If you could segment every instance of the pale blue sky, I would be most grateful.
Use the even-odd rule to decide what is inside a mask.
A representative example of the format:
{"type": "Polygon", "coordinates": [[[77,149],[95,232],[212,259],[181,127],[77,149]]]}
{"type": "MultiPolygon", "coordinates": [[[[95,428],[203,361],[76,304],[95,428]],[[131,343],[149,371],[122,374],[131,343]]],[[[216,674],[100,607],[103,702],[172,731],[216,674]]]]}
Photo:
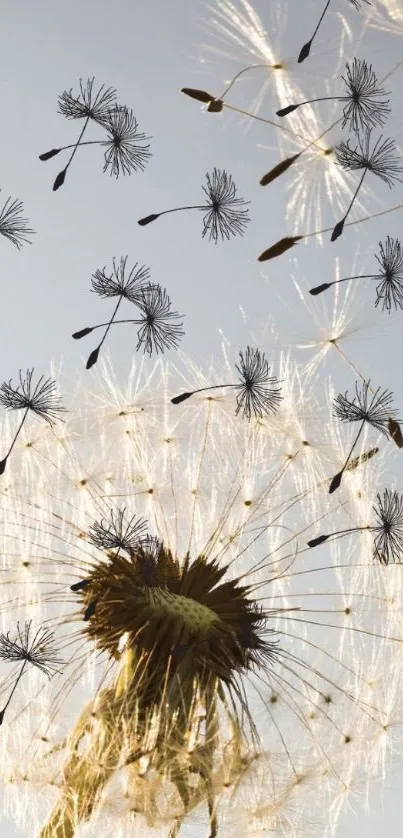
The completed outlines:
{"type": "MultiPolygon", "coordinates": [[[[276,346],[288,347],[315,338],[331,314],[333,296],[305,308],[294,287],[293,276],[304,289],[333,278],[335,258],[339,257],[341,274],[369,272],[379,240],[402,233],[399,212],[349,231],[333,246],[326,236],[322,249],[314,239],[273,263],[258,264],[257,253],[291,230],[284,220],[287,178],[264,190],[259,186],[259,177],[280,159],[274,129],[254,122],[249,125],[234,114],[211,115],[178,92],[182,86],[203,87],[217,94],[228,79],[248,62],[247,52],[215,28],[205,0],[113,0],[73,0],[69,4],[54,0],[3,0],[0,31],[2,130],[1,198],[20,197],[37,235],[20,253],[0,237],[2,298],[0,313],[0,380],[16,376],[20,367],[34,366],[40,374],[48,370],[50,361],[62,362],[64,373],[73,377],[83,366],[94,343],[90,337],[78,344],[69,337],[72,331],[107,319],[111,308],[89,291],[92,272],[122,255],[151,267],[152,278],[168,288],[174,308],[186,315],[182,349],[200,363],[218,354],[223,334],[235,351],[248,343],[258,343],[275,359],[276,346]],[[74,141],[81,126],[57,115],[57,96],[65,89],[77,89],[78,79],[94,75],[98,81],[117,88],[119,101],[133,107],[141,130],[152,136],[153,156],[145,172],[118,180],[102,174],[102,150],[92,147],[79,150],[62,189],[53,194],[52,181],[63,164],[61,156],[42,164],[37,155],[53,147],[74,141]],[[251,201],[251,224],[244,237],[215,245],[201,238],[202,218],[199,212],[173,214],[143,229],[135,222],[143,215],[177,205],[200,202],[205,173],[216,166],[231,172],[242,197],[251,201]],[[276,344],[271,332],[272,321],[279,336],[276,344]]],[[[389,315],[374,309],[374,286],[363,284],[351,309],[354,331],[344,347],[359,369],[377,384],[391,388],[402,408],[401,341],[403,311],[389,315]]],[[[337,77],[337,47],[342,26],[339,13],[345,12],[353,33],[351,45],[346,41],[346,59],[352,57],[362,21],[345,0],[335,0],[308,63],[300,68],[299,84],[308,97],[323,92],[322,80],[337,77]]],[[[268,35],[286,51],[279,59],[296,54],[323,4],[320,0],[255,0],[254,7],[266,24],[268,35]]],[[[341,820],[338,838],[356,838],[358,832],[372,838],[384,830],[393,838],[401,834],[401,801],[403,772],[392,775],[386,785],[383,811],[375,795],[374,814],[364,822],[349,814],[341,820]]],[[[381,77],[399,60],[399,37],[369,29],[360,44],[359,57],[370,57],[381,77]]],[[[115,328],[108,343],[116,369],[122,380],[129,368],[136,341],[130,325],[115,328]]],[[[399,70],[387,82],[395,109],[386,130],[401,142],[401,92],[403,72],[399,70]]],[[[402,201],[402,184],[391,191],[382,183],[371,183],[375,194],[366,204],[379,210],[402,201]]],[[[252,77],[233,90],[231,101],[245,108],[261,85],[252,77]]],[[[351,372],[337,358],[326,367],[344,391],[355,382],[351,372]]],[[[260,113],[272,118],[278,99],[268,91],[260,113]]],[[[324,201],[324,226],[331,226],[338,218],[324,201]]],[[[16,838],[20,834],[0,819],[3,838],[16,838]]],[[[307,359],[310,352],[301,350],[301,358],[307,359]]],[[[398,461],[395,474],[403,475],[398,461]]]]}

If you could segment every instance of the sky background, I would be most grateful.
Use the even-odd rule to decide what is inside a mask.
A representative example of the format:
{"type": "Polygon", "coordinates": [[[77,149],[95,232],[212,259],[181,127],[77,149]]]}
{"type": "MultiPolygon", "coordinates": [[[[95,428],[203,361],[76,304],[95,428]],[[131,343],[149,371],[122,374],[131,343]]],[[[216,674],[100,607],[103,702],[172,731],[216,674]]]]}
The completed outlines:
{"type": "MultiPolygon", "coordinates": [[[[184,315],[186,333],[180,348],[201,365],[218,356],[223,338],[233,354],[249,343],[265,350],[275,366],[276,352],[288,348],[303,361],[318,358],[318,342],[335,336],[353,363],[377,385],[390,388],[402,409],[401,340],[402,312],[387,313],[374,309],[375,285],[364,281],[336,297],[332,290],[315,300],[307,294],[310,286],[332,280],[339,266],[341,276],[371,272],[379,240],[401,235],[402,217],[398,212],[345,231],[336,244],[312,238],[272,263],[258,264],[256,255],[285,234],[310,231],[309,216],[323,212],[323,227],[330,227],[343,216],[324,192],[325,172],[333,162],[304,163],[264,190],[259,184],[260,177],[281,159],[282,150],[300,149],[272,127],[230,112],[208,115],[200,105],[179,93],[181,86],[199,87],[218,95],[235,73],[247,65],[273,59],[286,65],[284,71],[257,71],[242,79],[229,95],[227,101],[246,110],[261,95],[258,114],[272,119],[280,100],[279,85],[298,84],[306,98],[337,93],[345,61],[355,55],[371,60],[379,78],[390,72],[400,60],[399,37],[403,31],[403,3],[389,3],[396,10],[394,23],[381,2],[374,2],[372,11],[381,11],[387,31],[365,25],[365,15],[356,13],[346,0],[334,0],[308,61],[297,67],[295,57],[314,26],[323,5],[322,0],[255,0],[253,7],[267,32],[253,44],[237,25],[220,17],[217,3],[198,0],[116,0],[113,4],[100,0],[62,3],[57,0],[3,0],[0,25],[1,97],[3,118],[0,199],[20,198],[36,235],[19,253],[5,238],[0,238],[2,297],[0,312],[0,380],[17,377],[19,369],[34,366],[38,374],[47,373],[51,361],[61,366],[67,382],[80,373],[95,342],[92,336],[75,343],[71,332],[108,319],[113,307],[90,292],[91,273],[122,256],[150,267],[152,279],[166,287],[174,308],[184,315]],[[44,164],[37,156],[53,147],[74,142],[82,126],[57,114],[57,98],[64,89],[78,90],[78,79],[90,77],[118,89],[118,101],[133,108],[141,130],[151,137],[153,156],[144,172],[117,180],[102,172],[103,152],[96,146],[79,149],[62,188],[53,194],[53,179],[68,159],[61,154],[44,164]],[[216,245],[201,237],[202,215],[198,211],[169,215],[142,229],[136,219],[176,205],[200,203],[205,175],[216,167],[232,173],[239,195],[250,201],[251,223],[244,236],[216,245]],[[294,179],[302,175],[316,190],[301,198],[294,179]],[[302,216],[298,225],[289,207],[293,197],[302,216]],[[274,72],[283,73],[283,82],[274,80],[274,72]]],[[[355,838],[358,829],[370,838],[385,830],[391,836],[400,835],[403,771],[389,775],[382,803],[374,793],[373,814],[364,822],[350,813],[341,819],[337,836],[355,838]]],[[[351,218],[383,210],[403,201],[403,185],[391,189],[369,176],[368,189],[351,218]]],[[[124,381],[137,344],[133,326],[113,328],[107,342],[118,377],[124,381]]],[[[402,145],[401,96],[403,70],[394,70],[385,86],[391,92],[392,114],[384,131],[402,145]]],[[[329,374],[343,391],[354,386],[354,374],[331,348],[316,370],[325,379],[329,374]]],[[[305,137],[314,138],[340,113],[340,106],[325,103],[315,109],[316,124],[306,116],[305,137]]],[[[18,838],[12,825],[0,819],[2,836],[18,838]]],[[[325,138],[329,146],[340,137],[340,126],[325,138]]],[[[393,461],[396,482],[403,476],[397,456],[393,461]]],[[[340,200],[347,207],[352,192],[342,188],[340,200]]],[[[91,126],[87,139],[95,139],[103,133],[91,126]]],[[[234,0],[233,9],[242,9],[241,0],[234,0]]],[[[128,304],[121,316],[131,316],[128,304]]]]}

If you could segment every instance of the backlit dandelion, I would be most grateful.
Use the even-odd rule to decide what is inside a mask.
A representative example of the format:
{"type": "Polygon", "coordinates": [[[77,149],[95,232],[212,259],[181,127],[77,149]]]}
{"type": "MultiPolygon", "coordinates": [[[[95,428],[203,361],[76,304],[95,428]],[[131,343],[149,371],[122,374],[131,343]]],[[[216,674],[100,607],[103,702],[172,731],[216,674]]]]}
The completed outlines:
{"type": "MultiPolygon", "coordinates": [[[[63,671],[35,690],[29,671],[13,697],[7,720],[7,736],[0,739],[8,805],[25,829],[40,829],[41,838],[61,830],[73,837],[83,826],[93,836],[103,824],[129,832],[134,809],[139,830],[164,829],[175,835],[199,817],[207,834],[219,833],[237,809],[250,782],[250,801],[260,799],[261,825],[278,830],[289,799],[297,805],[302,826],[324,784],[330,799],[363,767],[361,742],[375,739],[384,723],[383,706],[356,662],[358,646],[362,666],[380,653],[378,673],[391,667],[399,635],[393,635],[395,617],[388,586],[397,584],[372,558],[367,568],[377,596],[355,584],[366,553],[325,559],[320,566],[303,545],[306,528],[316,526],[329,505],[321,477],[297,488],[293,477],[297,458],[285,456],[289,444],[259,418],[244,424],[234,415],[232,398],[203,396],[178,411],[163,396],[175,385],[158,363],[146,397],[136,376],[125,408],[117,409],[111,446],[107,438],[112,426],[103,419],[113,381],[94,378],[96,393],[76,393],[86,435],[72,447],[49,433],[41,451],[19,449],[7,493],[1,494],[4,566],[0,613],[39,610],[67,654],[63,671]],[[26,466],[38,457],[47,464],[46,473],[26,466]],[[17,808],[12,804],[23,778],[24,794],[17,808]],[[89,477],[95,461],[99,472],[96,481],[89,477]],[[40,777],[41,795],[36,794],[36,778],[40,777]]],[[[344,506],[354,515],[356,493],[344,491],[344,506]]],[[[373,470],[374,459],[354,471],[358,485],[364,468],[373,470]]],[[[251,834],[257,811],[245,828],[245,835],[251,834]]]]}
{"type": "Polygon", "coordinates": [[[237,197],[237,189],[233,181],[232,176],[221,170],[214,168],[212,175],[206,174],[206,185],[202,186],[208,203],[201,205],[178,207],[149,215],[139,220],[137,224],[144,226],[154,221],[162,215],[183,210],[196,209],[204,211],[202,237],[207,236],[209,240],[217,243],[219,238],[228,240],[238,234],[243,235],[246,227],[250,220],[249,215],[249,209],[245,208],[249,202],[237,197]]]}

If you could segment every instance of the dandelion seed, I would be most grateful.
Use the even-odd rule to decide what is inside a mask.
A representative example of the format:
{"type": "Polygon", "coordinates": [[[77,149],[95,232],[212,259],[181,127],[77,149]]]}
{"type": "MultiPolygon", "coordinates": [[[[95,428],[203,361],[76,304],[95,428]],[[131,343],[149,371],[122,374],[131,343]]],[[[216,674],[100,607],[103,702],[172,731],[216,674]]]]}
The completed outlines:
{"type": "Polygon", "coordinates": [[[118,178],[120,174],[126,175],[139,170],[143,171],[151,155],[149,144],[143,144],[150,138],[138,131],[138,123],[131,109],[116,105],[107,115],[103,124],[109,136],[108,140],[102,143],[106,148],[105,155],[104,172],[110,170],[110,174],[118,178]]]}
{"type": "Polygon", "coordinates": [[[76,143],[68,146],[53,149],[40,155],[39,159],[46,161],[57,155],[60,151],[73,148],[72,152],[66,166],[57,176],[53,185],[53,191],[58,190],[64,183],[68,168],[71,164],[78,147],[83,144],[81,141],[90,119],[103,127],[108,115],[116,100],[116,90],[102,85],[95,93],[94,88],[95,77],[88,78],[85,86],[81,78],[79,83],[80,89],[78,95],[73,95],[72,89],[61,94],[58,101],[58,109],[60,114],[68,119],[85,119],[84,125],[76,143]]]}
{"type": "Polygon", "coordinates": [[[243,416],[250,420],[253,412],[255,418],[261,417],[271,412],[275,413],[282,398],[281,389],[272,386],[279,383],[276,377],[269,376],[269,366],[264,354],[259,351],[248,346],[245,353],[239,352],[240,362],[239,366],[235,365],[241,380],[241,384],[221,384],[197,389],[191,392],[183,393],[171,399],[172,404],[177,404],[186,400],[194,394],[208,390],[230,387],[239,390],[236,400],[237,401],[236,416],[242,410],[243,416]]]}
{"type": "Polygon", "coordinates": [[[6,201],[0,213],[0,234],[11,241],[19,250],[25,243],[31,243],[29,236],[35,233],[29,226],[29,221],[20,214],[24,211],[22,202],[15,199],[13,201],[10,196],[6,201]]]}
{"type": "MultiPolygon", "coordinates": [[[[298,63],[301,63],[309,56],[312,44],[314,40],[324,18],[330,4],[331,0],[327,0],[326,4],[322,13],[320,17],[317,25],[309,41],[301,48],[298,59],[298,63]]],[[[349,0],[350,4],[353,5],[356,10],[360,10],[362,2],[370,6],[371,0],[349,0]]]]}
{"type": "Polygon", "coordinates": [[[5,705],[0,711],[0,725],[3,724],[5,712],[9,704],[28,663],[42,672],[50,679],[54,673],[59,671],[59,667],[65,662],[58,655],[54,640],[54,636],[52,631],[40,627],[31,641],[30,636],[32,621],[26,621],[22,632],[17,621],[17,633],[14,639],[10,639],[9,632],[0,634],[0,658],[9,662],[24,661],[15,683],[5,705]]]}
{"type": "Polygon", "coordinates": [[[111,273],[107,271],[105,266],[94,273],[91,280],[92,290],[103,299],[117,297],[118,300],[111,318],[108,323],[97,326],[87,327],[73,334],[73,339],[79,339],[91,333],[94,329],[106,326],[104,334],[99,344],[89,357],[87,364],[88,369],[98,360],[99,352],[106,338],[112,324],[120,321],[114,320],[123,298],[137,306],[143,300],[142,293],[150,277],[150,270],[143,265],[139,267],[137,261],[129,271],[126,270],[128,255],[120,258],[120,264],[113,258],[113,269],[111,273]]]}
{"type": "Polygon", "coordinates": [[[332,232],[331,241],[335,241],[342,233],[345,222],[360,189],[367,171],[371,172],[382,180],[391,188],[395,180],[402,181],[403,168],[401,158],[395,154],[395,142],[391,139],[387,139],[382,142],[382,135],[377,139],[371,151],[371,132],[369,128],[365,133],[363,138],[358,137],[358,145],[351,149],[349,140],[340,144],[335,150],[337,164],[346,170],[351,171],[364,170],[343,219],[337,223],[332,232]]]}
{"type": "Polygon", "coordinates": [[[374,547],[374,556],[382,565],[387,565],[391,562],[397,562],[401,563],[403,559],[403,496],[394,491],[385,489],[382,497],[378,492],[377,496],[378,506],[373,508],[378,521],[376,525],[371,528],[375,534],[374,547]]]}
{"type": "Polygon", "coordinates": [[[336,96],[318,97],[284,107],[277,111],[277,116],[283,117],[293,112],[300,107],[307,104],[312,104],[316,102],[337,100],[346,103],[343,109],[343,128],[348,124],[356,133],[360,130],[365,131],[374,127],[383,125],[390,111],[389,100],[378,98],[389,95],[379,86],[377,78],[371,64],[367,64],[366,60],[354,58],[352,64],[346,63],[346,76],[341,76],[347,89],[347,94],[343,96],[336,96]]]}
{"type": "Polygon", "coordinates": [[[44,380],[44,376],[40,377],[34,388],[32,384],[34,369],[27,369],[25,377],[19,372],[20,383],[15,387],[12,386],[12,380],[3,383],[0,388],[0,404],[9,410],[24,410],[24,414],[6,456],[0,462],[0,475],[4,473],[8,459],[30,411],[47,423],[52,426],[57,420],[61,420],[61,416],[65,411],[60,402],[60,398],[57,394],[57,383],[50,378],[44,380]]]}
{"type": "Polygon", "coordinates": [[[382,495],[377,493],[377,505],[372,508],[377,520],[376,524],[350,528],[333,532],[328,534],[323,534],[309,541],[308,546],[312,548],[324,543],[330,539],[358,532],[368,531],[374,534],[373,558],[383,565],[387,565],[391,562],[400,564],[403,560],[403,496],[395,491],[385,489],[382,495]]]}
{"type": "Polygon", "coordinates": [[[143,281],[146,277],[146,272],[143,267],[137,274],[141,274],[142,283],[137,290],[133,288],[130,292],[130,296],[124,295],[137,305],[141,313],[140,317],[121,320],[114,320],[122,296],[120,299],[109,322],[95,325],[73,333],[72,337],[79,340],[98,328],[107,327],[102,339],[97,347],[91,352],[86,365],[87,369],[91,368],[98,360],[99,352],[111,326],[124,323],[129,323],[140,326],[137,334],[138,338],[137,351],[142,347],[144,352],[151,356],[153,351],[162,353],[167,349],[176,349],[180,339],[184,334],[182,327],[183,323],[175,320],[183,315],[171,310],[171,302],[166,290],[157,285],[143,284],[143,281]]]}
{"type": "Polygon", "coordinates": [[[403,308],[403,256],[400,240],[392,238],[388,236],[385,243],[379,242],[380,255],[374,254],[382,271],[377,273],[366,275],[356,275],[341,278],[328,283],[324,283],[320,285],[310,289],[310,294],[317,295],[339,283],[356,279],[373,279],[378,282],[376,289],[377,298],[376,296],[375,308],[382,302],[382,309],[391,313],[392,305],[396,308],[394,309],[403,308]]]}
{"type": "Polygon", "coordinates": [[[214,168],[212,175],[206,174],[207,185],[202,187],[207,199],[207,204],[179,207],[144,217],[138,221],[141,226],[145,226],[163,215],[173,212],[192,209],[197,209],[204,212],[202,237],[208,236],[210,241],[218,242],[219,236],[223,241],[237,234],[243,235],[245,227],[250,222],[249,210],[244,208],[248,202],[236,197],[237,189],[232,179],[225,171],[214,168]]]}
{"type": "Polygon", "coordinates": [[[351,399],[347,398],[347,393],[336,396],[334,407],[334,413],[342,422],[361,422],[360,427],[342,469],[332,479],[329,489],[329,493],[333,493],[340,485],[343,474],[349,462],[355,447],[366,423],[385,436],[389,436],[388,425],[389,420],[396,418],[396,410],[392,408],[393,395],[390,391],[379,388],[370,394],[369,381],[362,383],[361,390],[356,382],[356,395],[351,399]]]}

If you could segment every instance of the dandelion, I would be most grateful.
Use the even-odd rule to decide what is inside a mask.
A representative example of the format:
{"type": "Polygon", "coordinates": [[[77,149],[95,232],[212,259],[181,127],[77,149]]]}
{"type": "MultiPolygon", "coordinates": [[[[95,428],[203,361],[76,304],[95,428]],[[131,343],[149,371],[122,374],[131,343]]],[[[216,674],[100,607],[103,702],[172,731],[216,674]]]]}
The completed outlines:
{"type": "Polygon", "coordinates": [[[29,227],[29,220],[22,216],[23,206],[22,202],[15,199],[13,201],[10,196],[6,201],[0,213],[0,234],[11,241],[19,250],[25,243],[31,243],[29,236],[35,232],[29,227]]]}
{"type": "Polygon", "coordinates": [[[173,212],[192,209],[197,209],[204,212],[202,237],[208,236],[210,241],[218,242],[219,236],[223,241],[237,234],[243,235],[246,226],[250,220],[248,216],[249,210],[244,208],[248,202],[236,197],[237,189],[232,179],[225,171],[214,168],[212,175],[206,174],[207,185],[202,187],[207,199],[207,204],[179,207],[144,217],[138,221],[138,225],[145,226],[163,215],[173,212]]]}
{"type": "Polygon", "coordinates": [[[342,76],[346,89],[345,96],[318,97],[284,107],[277,111],[277,116],[283,117],[291,113],[301,106],[321,101],[336,100],[346,103],[343,109],[343,118],[342,125],[343,129],[347,124],[357,133],[359,130],[364,131],[384,124],[386,118],[390,112],[389,100],[380,98],[388,95],[379,85],[376,75],[371,64],[367,64],[366,60],[354,58],[352,64],[346,63],[346,76],[342,76]]]}
{"type": "Polygon", "coordinates": [[[381,270],[378,273],[366,275],[361,274],[340,278],[329,283],[325,283],[310,289],[310,295],[317,295],[339,283],[356,279],[373,279],[377,282],[375,308],[382,302],[382,309],[391,313],[392,305],[397,309],[403,307],[403,258],[401,244],[399,240],[387,236],[385,243],[379,242],[379,248],[380,254],[374,254],[381,270]]]}
{"type": "Polygon", "coordinates": [[[179,404],[195,394],[209,390],[228,387],[237,389],[239,391],[236,398],[237,406],[235,411],[236,415],[242,410],[243,416],[250,420],[253,412],[255,418],[262,417],[271,412],[275,413],[282,398],[281,393],[281,388],[272,386],[279,383],[276,378],[269,376],[269,366],[264,354],[259,351],[248,346],[245,353],[239,351],[240,365],[235,365],[240,377],[241,384],[220,384],[202,388],[189,392],[183,393],[171,399],[172,404],[179,404]]]}
{"type": "Polygon", "coordinates": [[[391,406],[393,398],[393,394],[387,390],[378,389],[370,394],[369,382],[363,382],[360,390],[357,382],[355,387],[356,395],[351,399],[347,398],[347,393],[338,395],[335,400],[334,409],[335,414],[342,422],[361,422],[360,427],[342,469],[332,478],[329,489],[329,493],[333,493],[340,485],[344,471],[349,462],[355,447],[366,423],[384,435],[389,436],[388,425],[391,419],[396,421],[396,412],[391,406]]]}
{"type": "Polygon", "coordinates": [[[378,138],[371,149],[371,131],[369,128],[365,133],[363,138],[358,137],[358,145],[354,148],[350,148],[350,141],[342,142],[335,152],[337,163],[346,170],[353,171],[363,170],[360,180],[344,216],[342,220],[335,225],[330,241],[335,241],[342,233],[345,222],[363,182],[365,175],[369,171],[381,179],[391,188],[395,180],[401,181],[403,170],[400,157],[395,154],[395,142],[391,139],[387,139],[382,142],[382,135],[378,138]]]}
{"type": "Polygon", "coordinates": [[[377,493],[377,505],[372,507],[377,520],[376,524],[350,528],[328,534],[323,534],[307,542],[309,547],[316,547],[332,538],[347,535],[356,532],[369,531],[374,534],[373,557],[383,565],[387,565],[391,562],[399,563],[403,562],[403,496],[396,491],[385,489],[382,495],[377,493]]]}
{"type": "Polygon", "coordinates": [[[39,628],[31,641],[30,636],[32,621],[26,621],[23,632],[17,622],[17,633],[14,639],[10,639],[9,632],[0,634],[0,658],[9,662],[22,661],[22,665],[14,685],[5,705],[0,711],[0,725],[3,724],[5,712],[9,704],[28,663],[42,672],[50,679],[54,673],[58,671],[58,667],[63,664],[63,660],[58,657],[53,634],[50,630],[39,628]]]}
{"type": "MultiPolygon", "coordinates": [[[[326,4],[320,17],[316,27],[309,41],[304,44],[300,51],[298,59],[298,63],[302,63],[309,55],[313,41],[319,29],[327,11],[330,4],[331,0],[327,0],[326,4]]],[[[353,5],[356,10],[360,9],[363,3],[370,5],[371,0],[349,0],[350,4],[353,5]]]]}
{"type": "Polygon", "coordinates": [[[57,383],[50,378],[44,380],[44,376],[40,377],[34,388],[32,384],[33,368],[26,371],[25,378],[19,371],[19,384],[14,388],[11,380],[3,383],[0,388],[0,404],[9,410],[24,410],[24,414],[6,455],[0,462],[0,475],[4,473],[8,459],[30,411],[34,413],[38,418],[42,419],[51,426],[58,420],[65,411],[60,402],[60,398],[57,393],[57,383]]]}
{"type": "MultiPolygon", "coordinates": [[[[70,447],[49,433],[46,443],[46,471],[25,468],[27,459],[39,456],[34,449],[20,450],[18,466],[27,479],[1,496],[4,566],[0,611],[38,609],[69,654],[62,672],[38,690],[29,681],[15,696],[7,727],[8,737],[0,740],[8,803],[23,783],[24,795],[12,810],[24,828],[47,836],[58,830],[74,837],[82,827],[95,836],[101,824],[130,833],[134,809],[139,830],[159,828],[175,835],[196,817],[203,818],[210,833],[217,833],[238,809],[250,784],[249,802],[260,800],[262,827],[273,826],[292,800],[304,822],[324,784],[330,801],[362,767],[362,742],[375,741],[384,723],[383,701],[367,681],[364,665],[379,659],[378,677],[389,671],[393,659],[395,614],[384,572],[377,562],[368,566],[369,583],[354,593],[365,553],[325,559],[320,567],[302,545],[308,527],[317,526],[327,506],[322,477],[295,489],[294,470],[299,457],[288,458],[288,442],[260,419],[245,425],[234,415],[231,399],[200,398],[197,411],[186,406],[178,413],[164,397],[173,385],[160,362],[155,367],[152,389],[133,375],[133,391],[126,394],[126,409],[117,408],[112,443],[108,442],[112,404],[123,405],[121,392],[112,400],[113,381],[95,377],[96,393],[76,393],[85,436],[70,447]],[[95,462],[98,478],[89,478],[95,462]],[[41,798],[35,790],[40,777],[41,798]]],[[[354,515],[356,494],[344,492],[345,507],[354,515]]]]}

